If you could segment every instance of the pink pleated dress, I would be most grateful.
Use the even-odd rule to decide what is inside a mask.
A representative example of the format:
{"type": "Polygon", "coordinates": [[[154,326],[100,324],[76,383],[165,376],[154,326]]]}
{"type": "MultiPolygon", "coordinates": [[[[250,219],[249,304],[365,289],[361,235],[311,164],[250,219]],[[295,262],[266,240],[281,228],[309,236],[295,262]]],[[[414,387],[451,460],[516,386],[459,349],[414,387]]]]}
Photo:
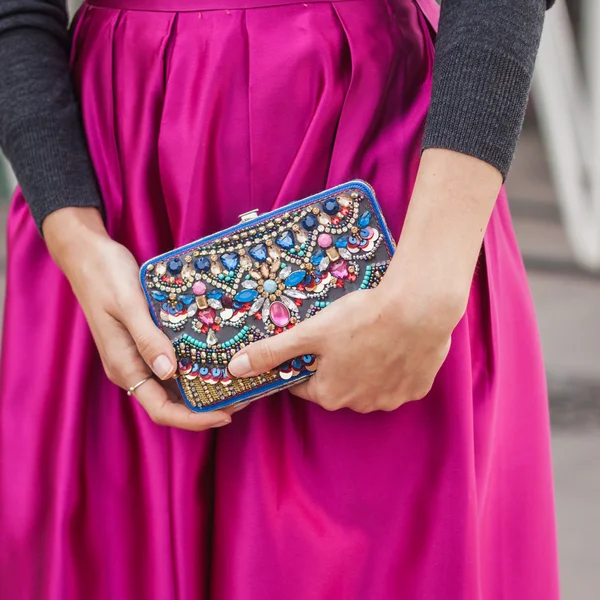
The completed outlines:
{"type": "MultiPolygon", "coordinates": [[[[557,600],[558,592],[552,480],[545,378],[532,302],[503,191],[492,216],[466,314],[454,332],[451,352],[427,398],[389,413],[330,412],[285,393],[257,401],[223,428],[195,434],[154,425],[139,405],[107,380],[83,315],[66,280],[49,257],[20,192],[16,194],[9,217],[9,256],[0,407],[0,600],[557,600]]],[[[355,177],[373,184],[393,233],[399,237],[419,162],[420,144],[430,95],[437,5],[431,0],[88,0],[74,24],[73,75],[105,205],[109,232],[141,261],[236,223],[240,214],[256,208],[264,212],[355,177]]]]}

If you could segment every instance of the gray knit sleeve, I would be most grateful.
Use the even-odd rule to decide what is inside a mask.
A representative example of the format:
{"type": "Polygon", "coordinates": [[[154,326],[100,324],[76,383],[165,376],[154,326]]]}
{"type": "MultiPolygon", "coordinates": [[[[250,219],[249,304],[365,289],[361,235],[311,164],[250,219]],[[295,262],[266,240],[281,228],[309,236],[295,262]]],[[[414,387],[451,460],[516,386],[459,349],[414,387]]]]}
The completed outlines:
{"type": "Polygon", "coordinates": [[[11,163],[37,226],[41,227],[44,218],[53,211],[67,206],[90,206],[100,208],[102,204],[88,151],[77,102],[71,85],[69,63],[70,37],[67,28],[67,11],[63,0],[0,0],[0,146],[11,163]]]}
{"type": "Polygon", "coordinates": [[[509,169],[522,126],[546,9],[554,1],[538,0],[443,0],[436,46],[431,104],[424,133],[422,148],[446,148],[476,157],[495,166],[505,177],[509,169]]]}

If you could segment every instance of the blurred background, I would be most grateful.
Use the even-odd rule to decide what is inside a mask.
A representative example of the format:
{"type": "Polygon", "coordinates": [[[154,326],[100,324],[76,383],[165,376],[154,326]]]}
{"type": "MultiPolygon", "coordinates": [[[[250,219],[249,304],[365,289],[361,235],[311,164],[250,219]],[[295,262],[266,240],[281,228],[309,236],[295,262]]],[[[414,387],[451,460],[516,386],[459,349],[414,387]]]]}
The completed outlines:
{"type": "MultiPolygon", "coordinates": [[[[600,152],[600,80],[600,66],[592,58],[600,56],[600,3],[596,0],[559,0],[548,16],[524,130],[507,184],[516,231],[525,261],[536,306],[546,362],[551,411],[563,598],[567,600],[597,600],[600,596],[600,383],[600,152]]],[[[0,155],[0,316],[2,312],[6,258],[5,226],[10,194],[15,184],[8,168],[0,155]]]]}

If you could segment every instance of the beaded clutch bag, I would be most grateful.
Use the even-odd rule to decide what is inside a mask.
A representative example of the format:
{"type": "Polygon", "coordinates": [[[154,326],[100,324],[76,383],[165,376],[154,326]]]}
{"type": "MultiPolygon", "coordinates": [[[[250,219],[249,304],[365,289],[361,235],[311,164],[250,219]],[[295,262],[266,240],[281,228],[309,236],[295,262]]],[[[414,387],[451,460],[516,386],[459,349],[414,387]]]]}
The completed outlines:
{"type": "Polygon", "coordinates": [[[228,374],[227,365],[235,353],[247,344],[277,334],[314,315],[339,297],[356,290],[376,287],[387,269],[395,246],[371,187],[363,181],[354,180],[260,216],[255,211],[241,215],[241,222],[235,226],[149,260],[141,267],[140,278],[154,321],[172,341],[178,362],[177,379],[183,398],[191,410],[199,412],[216,409],[257,398],[290,386],[311,375],[316,369],[315,357],[309,355],[300,357],[258,377],[235,379],[228,374]]]}

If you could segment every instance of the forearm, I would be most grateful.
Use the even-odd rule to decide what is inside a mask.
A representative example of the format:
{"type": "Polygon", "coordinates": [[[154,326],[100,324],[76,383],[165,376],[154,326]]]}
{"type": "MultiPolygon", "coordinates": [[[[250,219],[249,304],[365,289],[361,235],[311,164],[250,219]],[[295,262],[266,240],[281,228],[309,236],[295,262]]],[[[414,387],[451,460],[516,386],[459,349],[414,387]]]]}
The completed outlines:
{"type": "Polygon", "coordinates": [[[89,206],[100,208],[101,202],[74,92],[71,85],[69,63],[70,38],[67,29],[67,17],[64,2],[60,0],[1,0],[0,5],[0,61],[2,73],[0,79],[0,146],[11,163],[38,228],[47,215],[64,206],[89,206]]]}
{"type": "Polygon", "coordinates": [[[388,303],[394,304],[394,299],[412,297],[417,308],[422,307],[424,316],[431,318],[433,308],[429,302],[438,303],[440,322],[448,318],[456,320],[462,316],[468,297],[471,282],[485,233],[502,181],[501,173],[489,164],[467,155],[443,149],[431,149],[424,151],[407,215],[395,255],[382,284],[382,290],[387,293],[388,303]]]}

